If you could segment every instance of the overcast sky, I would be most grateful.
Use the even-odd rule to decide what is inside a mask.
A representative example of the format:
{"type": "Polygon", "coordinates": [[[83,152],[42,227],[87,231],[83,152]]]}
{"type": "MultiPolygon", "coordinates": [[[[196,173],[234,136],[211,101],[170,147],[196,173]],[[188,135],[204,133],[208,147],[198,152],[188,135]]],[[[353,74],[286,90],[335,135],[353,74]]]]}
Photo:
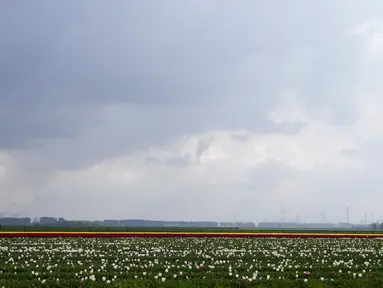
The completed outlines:
{"type": "Polygon", "coordinates": [[[286,209],[286,221],[294,221],[298,214],[302,221],[321,221],[321,211],[327,221],[346,221],[346,206],[350,205],[350,221],[361,222],[365,209],[378,220],[383,214],[383,147],[383,17],[383,0],[317,1],[247,1],[203,0],[187,1],[170,0],[160,1],[10,1],[0,1],[0,212],[32,216],[61,216],[70,219],[138,218],[165,220],[261,221],[265,219],[280,221],[282,208],[286,209]]]}

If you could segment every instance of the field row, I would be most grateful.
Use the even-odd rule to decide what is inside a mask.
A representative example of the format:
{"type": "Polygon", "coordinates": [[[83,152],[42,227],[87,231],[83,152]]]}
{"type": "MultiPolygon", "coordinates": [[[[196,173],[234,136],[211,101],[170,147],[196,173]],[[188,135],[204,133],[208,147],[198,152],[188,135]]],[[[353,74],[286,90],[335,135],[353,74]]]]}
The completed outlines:
{"type": "Polygon", "coordinates": [[[368,229],[362,230],[349,229],[343,228],[333,229],[293,228],[295,229],[279,227],[272,228],[250,228],[228,227],[160,227],[162,226],[155,227],[149,226],[145,227],[133,226],[69,226],[47,225],[16,225],[12,226],[6,225],[0,226],[0,231],[31,232],[108,232],[182,232],[186,233],[195,232],[236,233],[278,233],[282,232],[289,233],[300,233],[335,234],[339,233],[344,234],[382,234],[383,230],[368,229]]]}
{"type": "Polygon", "coordinates": [[[0,238],[23,237],[33,237],[37,238],[56,237],[74,238],[72,237],[87,238],[165,238],[207,238],[383,238],[383,234],[364,234],[360,233],[356,234],[350,233],[277,233],[273,232],[267,233],[234,233],[236,232],[228,233],[206,232],[24,232],[4,231],[0,231],[0,238]]]}
{"type": "Polygon", "coordinates": [[[383,240],[358,238],[351,239],[299,238],[139,238],[0,238],[0,287],[150,287],[383,287],[383,240]]]}

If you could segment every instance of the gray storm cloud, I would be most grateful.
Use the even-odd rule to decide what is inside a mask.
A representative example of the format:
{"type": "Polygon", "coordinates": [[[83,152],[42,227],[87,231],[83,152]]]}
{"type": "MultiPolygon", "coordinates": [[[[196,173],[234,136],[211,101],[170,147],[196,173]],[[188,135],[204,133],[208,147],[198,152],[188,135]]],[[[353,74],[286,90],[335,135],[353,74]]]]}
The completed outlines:
{"type": "Polygon", "coordinates": [[[92,218],[115,217],[230,219],[236,217],[262,221],[266,214],[278,215],[282,199],[290,211],[300,211],[313,219],[322,211],[313,211],[306,202],[316,198],[316,206],[335,221],[344,216],[337,210],[346,199],[354,204],[355,211],[379,209],[360,196],[363,190],[371,198],[378,197],[381,180],[377,173],[382,155],[380,150],[383,132],[379,125],[382,87],[380,79],[383,50],[381,13],[383,9],[382,1],[361,2],[357,1],[321,2],[293,0],[268,3],[244,1],[240,4],[227,1],[150,3],[126,1],[76,1],[2,2],[0,9],[0,210],[23,214],[56,214],[70,218],[92,218]],[[184,208],[165,209],[168,205],[188,198],[184,208]],[[115,206],[98,215],[101,205],[111,199],[115,206]],[[121,203],[136,203],[129,213],[121,203]],[[255,213],[251,204],[262,202],[255,213]],[[144,209],[155,203],[158,209],[144,209]],[[326,207],[330,196],[333,206],[326,207]]]}

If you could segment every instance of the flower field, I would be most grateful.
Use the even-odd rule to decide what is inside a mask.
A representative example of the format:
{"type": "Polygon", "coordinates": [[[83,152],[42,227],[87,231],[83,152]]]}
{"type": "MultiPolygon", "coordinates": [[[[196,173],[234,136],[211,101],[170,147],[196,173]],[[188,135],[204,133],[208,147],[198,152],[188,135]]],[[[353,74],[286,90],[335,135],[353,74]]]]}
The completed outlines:
{"type": "Polygon", "coordinates": [[[383,238],[383,234],[377,233],[318,233],[308,232],[304,233],[300,232],[299,233],[279,232],[266,232],[262,233],[256,232],[207,232],[203,231],[197,232],[123,232],[77,232],[59,231],[61,232],[53,231],[30,231],[26,232],[14,231],[0,231],[0,238],[24,237],[37,238],[55,237],[64,238],[71,238],[75,237],[80,238],[157,238],[233,238],[312,238],[383,238]]]}
{"type": "Polygon", "coordinates": [[[39,237],[35,234],[30,237],[5,237],[3,233],[0,242],[0,287],[223,287],[383,287],[383,238],[323,238],[253,237],[242,238],[234,237],[203,237],[143,237],[137,233],[135,237],[88,237],[39,237]]]}

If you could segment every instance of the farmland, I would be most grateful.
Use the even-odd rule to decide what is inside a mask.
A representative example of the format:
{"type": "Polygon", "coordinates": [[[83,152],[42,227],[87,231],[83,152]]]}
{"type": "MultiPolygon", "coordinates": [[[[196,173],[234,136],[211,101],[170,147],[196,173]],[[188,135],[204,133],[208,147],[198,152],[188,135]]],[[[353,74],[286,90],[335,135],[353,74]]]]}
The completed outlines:
{"type": "Polygon", "coordinates": [[[156,238],[83,238],[79,237],[63,238],[39,238],[5,237],[0,239],[0,287],[158,287],[383,287],[383,240],[379,238],[370,239],[366,238],[228,238],[186,238],[182,237],[156,238]]]}
{"type": "Polygon", "coordinates": [[[287,229],[274,229],[266,228],[262,229],[258,228],[243,228],[217,227],[160,227],[162,226],[154,227],[145,227],[111,226],[58,226],[54,225],[50,226],[46,225],[38,226],[40,225],[25,225],[27,226],[18,225],[16,226],[0,226],[0,232],[13,232],[11,231],[20,232],[59,232],[119,232],[117,233],[126,232],[183,232],[187,233],[194,232],[200,232],[231,233],[235,232],[240,233],[252,233],[275,232],[302,233],[317,233],[326,234],[330,233],[333,234],[337,233],[360,234],[382,234],[383,230],[371,230],[367,229],[363,230],[345,229],[287,229]]]}

